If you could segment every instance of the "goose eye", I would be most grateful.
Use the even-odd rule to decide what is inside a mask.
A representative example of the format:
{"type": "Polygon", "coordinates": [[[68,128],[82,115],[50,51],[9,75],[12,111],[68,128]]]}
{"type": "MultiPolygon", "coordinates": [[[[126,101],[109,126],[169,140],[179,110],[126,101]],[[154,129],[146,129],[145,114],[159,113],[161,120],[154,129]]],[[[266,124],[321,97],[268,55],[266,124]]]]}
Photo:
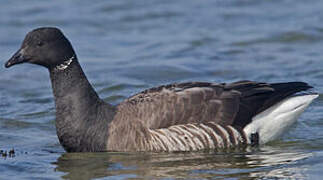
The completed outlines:
{"type": "Polygon", "coordinates": [[[37,41],[37,46],[40,47],[43,45],[43,42],[39,41],[38,43],[37,41]]]}

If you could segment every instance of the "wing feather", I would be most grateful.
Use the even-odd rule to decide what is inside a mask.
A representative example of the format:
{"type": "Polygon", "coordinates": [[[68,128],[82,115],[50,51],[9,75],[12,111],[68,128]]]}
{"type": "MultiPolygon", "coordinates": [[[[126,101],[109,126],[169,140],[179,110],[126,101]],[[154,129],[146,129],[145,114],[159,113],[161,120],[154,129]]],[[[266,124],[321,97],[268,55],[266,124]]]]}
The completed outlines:
{"type": "Polygon", "coordinates": [[[176,84],[170,84],[149,89],[135,95],[122,102],[118,107],[118,112],[123,114],[132,113],[122,117],[130,116],[138,120],[145,126],[152,129],[166,128],[175,125],[194,123],[200,123],[213,122],[224,126],[229,125],[242,128],[250,122],[253,116],[285,98],[299,91],[305,90],[311,87],[305,83],[297,82],[270,84],[251,81],[240,81],[227,84],[222,83],[220,84],[204,82],[192,82],[176,84]]]}

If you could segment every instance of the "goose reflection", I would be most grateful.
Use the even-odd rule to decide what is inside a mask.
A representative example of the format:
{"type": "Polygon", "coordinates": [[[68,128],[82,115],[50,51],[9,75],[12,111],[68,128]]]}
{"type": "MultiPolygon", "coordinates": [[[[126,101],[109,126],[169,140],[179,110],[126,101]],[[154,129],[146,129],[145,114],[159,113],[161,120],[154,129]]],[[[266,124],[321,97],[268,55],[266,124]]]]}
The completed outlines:
{"type": "Polygon", "coordinates": [[[150,179],[161,178],[208,178],[212,177],[225,178],[254,179],[267,177],[268,178],[302,178],[306,169],[296,165],[298,161],[306,159],[313,155],[310,153],[299,152],[295,150],[277,148],[270,146],[265,146],[260,148],[251,148],[241,152],[202,152],[180,153],[164,153],[160,154],[148,153],[68,153],[62,154],[55,163],[57,166],[55,170],[66,174],[61,177],[64,179],[88,179],[108,177],[113,178],[146,178],[150,179]]]}

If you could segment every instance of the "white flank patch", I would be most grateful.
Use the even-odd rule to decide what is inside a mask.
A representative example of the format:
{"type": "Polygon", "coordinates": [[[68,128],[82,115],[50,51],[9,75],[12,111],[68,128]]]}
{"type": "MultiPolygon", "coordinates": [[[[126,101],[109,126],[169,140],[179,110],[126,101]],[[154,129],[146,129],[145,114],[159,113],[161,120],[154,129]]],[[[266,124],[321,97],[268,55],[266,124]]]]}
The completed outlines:
{"type": "Polygon", "coordinates": [[[176,132],[171,132],[175,135],[172,137],[176,138],[176,140],[180,143],[178,149],[178,151],[189,151],[189,146],[186,141],[182,141],[179,139],[183,139],[182,140],[184,139],[180,137],[183,137],[179,134],[184,133],[180,131],[182,130],[177,129],[177,126],[172,126],[168,129],[172,129],[171,130],[176,132]]]}
{"type": "Polygon", "coordinates": [[[159,129],[164,131],[162,132],[166,135],[165,136],[167,139],[170,145],[169,147],[168,145],[169,151],[176,151],[178,147],[177,144],[177,143],[172,136],[173,132],[172,134],[168,129],[161,129],[159,129]]]}
{"type": "Polygon", "coordinates": [[[200,135],[201,133],[201,137],[205,140],[205,143],[208,142],[207,145],[208,143],[209,147],[204,147],[207,148],[213,149],[215,148],[214,143],[209,134],[203,129],[198,127],[193,124],[190,125],[195,128],[199,133],[200,135]]]}
{"type": "Polygon", "coordinates": [[[202,126],[206,129],[208,129],[208,133],[212,133],[212,134],[216,139],[217,143],[217,147],[223,148],[224,146],[224,142],[223,138],[219,135],[211,128],[210,127],[203,124],[199,124],[202,126]]]}
{"type": "Polygon", "coordinates": [[[250,135],[257,132],[259,135],[259,144],[263,144],[276,139],[282,135],[286,131],[295,123],[297,119],[300,115],[313,100],[319,96],[316,94],[312,94],[308,95],[296,96],[290,97],[285,99],[273,106],[257,115],[253,117],[252,122],[247,125],[244,129],[244,131],[247,136],[248,141],[250,144],[250,135]]]}
{"type": "Polygon", "coordinates": [[[231,147],[232,145],[230,141],[230,135],[227,131],[227,130],[223,128],[223,127],[219,125],[214,123],[217,127],[221,130],[225,137],[225,139],[227,142],[227,147],[231,147]]]}
{"type": "Polygon", "coordinates": [[[158,146],[157,145],[158,150],[166,151],[166,147],[164,145],[161,140],[160,134],[156,133],[155,131],[151,131],[151,132],[155,138],[156,142],[155,142],[158,146]]]}
{"type": "Polygon", "coordinates": [[[178,126],[181,131],[182,132],[186,135],[182,137],[184,138],[184,140],[190,143],[189,144],[189,145],[193,150],[194,151],[198,150],[197,145],[198,143],[202,144],[198,139],[193,136],[189,131],[182,127],[185,125],[180,125],[178,126]],[[195,140],[197,139],[197,141],[195,140]]]}
{"type": "Polygon", "coordinates": [[[240,133],[233,127],[229,125],[229,126],[226,127],[230,128],[233,133],[233,137],[235,141],[235,145],[238,145],[240,141],[241,143],[243,140],[240,133]]]}
{"type": "MultiPolygon", "coordinates": [[[[151,150],[163,151],[167,151],[171,152],[176,151],[193,151],[205,149],[209,149],[230,147],[233,145],[230,139],[230,134],[227,129],[213,122],[209,122],[218,128],[219,131],[221,131],[221,135],[219,134],[210,127],[204,124],[198,124],[198,127],[196,124],[176,125],[165,128],[153,130],[149,130],[152,139],[148,142],[150,146],[151,150]],[[212,140],[215,138],[216,142],[212,140]]],[[[233,137],[235,140],[235,145],[239,145],[243,140],[242,135],[235,128],[231,126],[227,126],[232,132],[233,137]]]]}

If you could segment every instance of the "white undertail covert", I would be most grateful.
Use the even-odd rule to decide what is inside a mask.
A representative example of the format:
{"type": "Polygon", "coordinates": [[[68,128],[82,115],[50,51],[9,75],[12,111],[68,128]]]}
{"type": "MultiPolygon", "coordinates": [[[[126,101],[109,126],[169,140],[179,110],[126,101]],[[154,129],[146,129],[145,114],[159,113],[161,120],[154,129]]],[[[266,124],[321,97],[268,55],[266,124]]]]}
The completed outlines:
{"type": "Polygon", "coordinates": [[[276,139],[282,135],[285,132],[295,123],[297,119],[300,115],[308,106],[313,100],[319,96],[318,94],[307,94],[305,95],[300,95],[289,97],[257,115],[253,118],[251,123],[250,123],[243,129],[247,137],[250,138],[251,134],[255,133],[259,133],[259,144],[263,144],[276,139]]]}

